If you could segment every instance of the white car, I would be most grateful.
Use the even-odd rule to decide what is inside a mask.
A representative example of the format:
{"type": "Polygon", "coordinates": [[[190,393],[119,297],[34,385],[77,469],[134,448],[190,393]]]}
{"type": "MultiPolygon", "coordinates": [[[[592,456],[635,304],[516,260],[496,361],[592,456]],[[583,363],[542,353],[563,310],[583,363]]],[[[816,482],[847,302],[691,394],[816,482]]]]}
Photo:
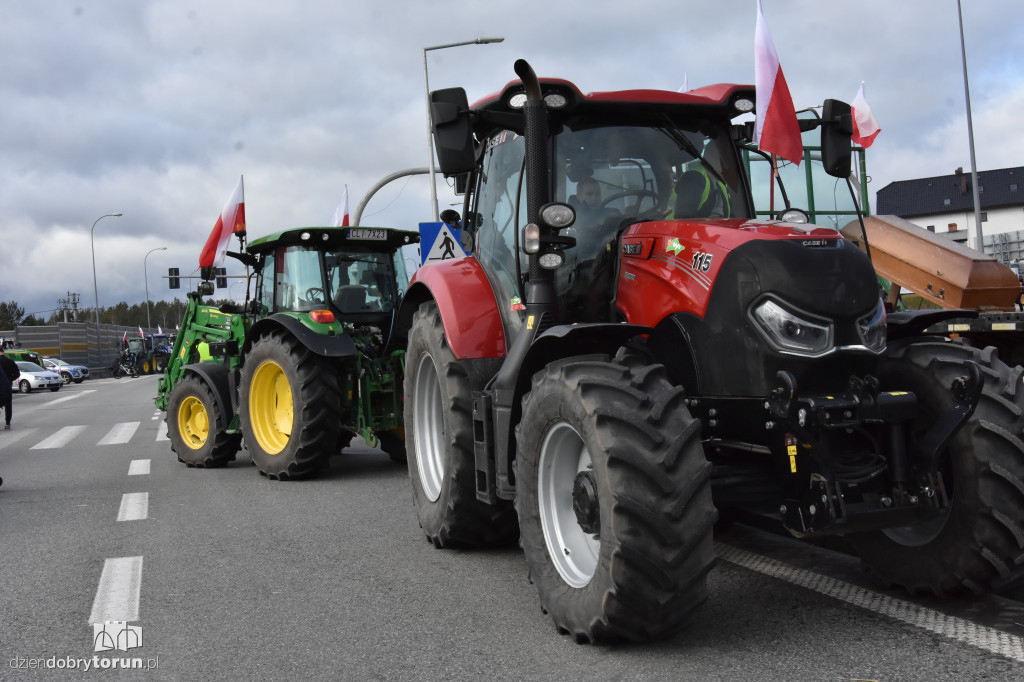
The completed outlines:
{"type": "Polygon", "coordinates": [[[63,384],[63,380],[61,376],[34,363],[26,361],[16,361],[21,376],[12,383],[12,389],[17,388],[23,393],[29,393],[34,389],[48,388],[53,392],[59,391],[63,384]]]}
{"type": "Polygon", "coordinates": [[[72,382],[77,383],[82,383],[85,379],[89,377],[89,371],[87,367],[76,365],[72,365],[59,358],[42,357],[43,368],[52,371],[61,375],[65,385],[72,382]]]}

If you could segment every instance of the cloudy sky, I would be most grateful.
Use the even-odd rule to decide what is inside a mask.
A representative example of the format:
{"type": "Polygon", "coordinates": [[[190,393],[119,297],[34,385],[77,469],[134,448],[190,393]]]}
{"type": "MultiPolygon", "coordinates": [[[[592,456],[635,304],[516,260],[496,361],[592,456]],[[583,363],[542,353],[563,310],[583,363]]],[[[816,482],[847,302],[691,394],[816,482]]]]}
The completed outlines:
{"type": "MultiPolygon", "coordinates": [[[[396,170],[427,166],[422,48],[488,36],[504,37],[504,43],[460,47],[428,53],[430,88],[464,86],[472,102],[514,80],[513,60],[526,57],[540,75],[573,80],[584,92],[633,88],[679,89],[719,82],[752,83],[756,0],[587,0],[466,1],[462,0],[202,0],[2,0],[0,7],[0,301],[14,301],[44,318],[68,292],[79,293],[83,307],[94,305],[89,227],[103,214],[122,212],[95,225],[95,257],[100,306],[143,302],[146,265],[151,300],[175,298],[161,277],[172,265],[190,273],[221,209],[243,174],[249,235],[255,237],[288,227],[329,223],[347,184],[352,210],[375,181],[396,170]]],[[[798,110],[832,97],[850,101],[864,79],[868,100],[883,129],[867,156],[871,195],[892,181],[945,174],[970,165],[956,0],[764,0],[765,13],[798,110]]],[[[1018,0],[967,0],[964,14],[978,170],[1024,165],[1024,24],[1018,0]]],[[[413,228],[430,217],[429,186],[421,175],[393,183],[377,193],[364,211],[362,224],[413,228]]],[[[439,184],[442,208],[452,194],[439,184]]]]}

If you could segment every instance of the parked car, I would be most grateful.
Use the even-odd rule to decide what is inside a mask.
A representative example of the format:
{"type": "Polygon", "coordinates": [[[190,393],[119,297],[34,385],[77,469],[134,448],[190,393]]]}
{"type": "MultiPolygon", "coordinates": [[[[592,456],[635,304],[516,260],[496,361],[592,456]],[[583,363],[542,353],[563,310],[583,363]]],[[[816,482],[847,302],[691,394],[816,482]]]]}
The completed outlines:
{"type": "Polygon", "coordinates": [[[12,389],[17,388],[23,393],[29,393],[34,389],[48,388],[53,392],[59,391],[63,384],[63,380],[61,376],[53,371],[47,370],[35,363],[24,361],[16,361],[20,372],[20,378],[12,383],[12,389]]]}
{"type": "Polygon", "coordinates": [[[89,377],[89,369],[83,366],[73,365],[59,358],[45,357],[42,360],[42,366],[46,369],[60,374],[65,385],[72,382],[76,383],[80,383],[89,377]]]}

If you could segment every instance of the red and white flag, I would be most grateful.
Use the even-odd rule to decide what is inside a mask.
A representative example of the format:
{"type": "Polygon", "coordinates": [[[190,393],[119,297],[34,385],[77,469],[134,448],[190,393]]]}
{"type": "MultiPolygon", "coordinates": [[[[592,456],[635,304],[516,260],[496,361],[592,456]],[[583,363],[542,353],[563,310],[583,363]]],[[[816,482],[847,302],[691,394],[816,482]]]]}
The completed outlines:
{"type": "Polygon", "coordinates": [[[762,11],[761,0],[758,0],[755,36],[755,62],[756,116],[754,138],[760,149],[777,155],[799,165],[802,159],[802,140],[792,98],[779,61],[778,55],[762,11]]]}
{"type": "Polygon", "coordinates": [[[199,267],[220,267],[224,260],[230,238],[234,234],[245,234],[245,222],[243,178],[241,176],[239,182],[220,215],[201,253],[199,261],[199,267]]]}
{"type": "Polygon", "coordinates": [[[127,342],[127,331],[125,331],[123,335],[122,344],[123,345],[125,345],[127,342]]]}
{"type": "Polygon", "coordinates": [[[145,336],[141,326],[138,329],[140,338],[145,338],[145,336]]]}
{"type": "Polygon", "coordinates": [[[871,146],[875,138],[881,130],[864,96],[864,84],[863,80],[856,96],[851,104],[853,123],[853,132],[852,141],[865,149],[871,146]]]}
{"type": "Polygon", "coordinates": [[[333,225],[337,227],[349,226],[349,195],[346,183],[344,190],[342,199],[335,211],[333,221],[333,225]]]}
{"type": "Polygon", "coordinates": [[[158,323],[158,335],[162,335],[163,334],[161,326],[158,323]]]}

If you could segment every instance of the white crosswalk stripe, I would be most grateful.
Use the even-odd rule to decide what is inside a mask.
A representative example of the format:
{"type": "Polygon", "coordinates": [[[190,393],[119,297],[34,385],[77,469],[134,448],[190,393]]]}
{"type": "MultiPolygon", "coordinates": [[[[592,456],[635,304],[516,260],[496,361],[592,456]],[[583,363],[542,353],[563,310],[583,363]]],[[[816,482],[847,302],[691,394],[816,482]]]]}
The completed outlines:
{"type": "Polygon", "coordinates": [[[82,425],[76,425],[74,426],[66,426],[57,431],[56,433],[33,446],[31,449],[53,449],[62,447],[71,441],[79,434],[89,427],[82,425]]]}
{"type": "Polygon", "coordinates": [[[129,442],[132,437],[139,426],[139,422],[116,423],[101,440],[96,444],[103,445],[120,444],[129,442]]]}

